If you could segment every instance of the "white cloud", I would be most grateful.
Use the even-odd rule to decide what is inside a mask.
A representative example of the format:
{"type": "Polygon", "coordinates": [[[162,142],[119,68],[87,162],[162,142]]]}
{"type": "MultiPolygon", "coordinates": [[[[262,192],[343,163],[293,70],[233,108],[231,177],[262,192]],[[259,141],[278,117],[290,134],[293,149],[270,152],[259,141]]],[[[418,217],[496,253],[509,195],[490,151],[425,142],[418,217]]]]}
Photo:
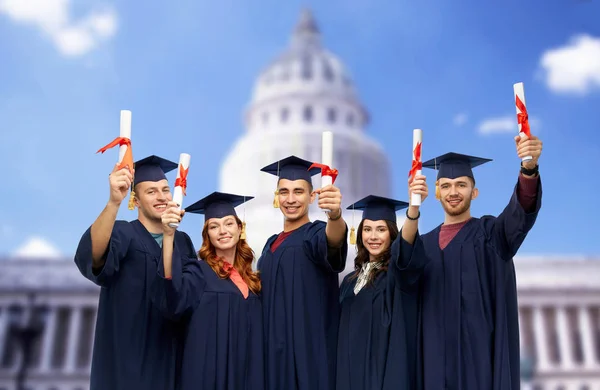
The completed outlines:
{"type": "Polygon", "coordinates": [[[454,117],[453,122],[455,126],[462,126],[467,123],[468,119],[468,117],[466,113],[459,113],[454,117]]]}
{"type": "Polygon", "coordinates": [[[78,20],[72,20],[69,14],[69,8],[71,0],[0,0],[0,13],[5,14],[16,22],[37,27],[50,38],[56,47],[63,55],[72,57],[84,55],[94,49],[99,43],[114,36],[117,30],[117,14],[112,8],[91,11],[88,15],[78,20]]]}
{"type": "Polygon", "coordinates": [[[574,93],[582,95],[588,93],[594,88],[600,88],[600,39],[586,34],[581,34],[572,38],[569,43],[563,46],[547,50],[542,56],[540,60],[540,64],[543,69],[545,83],[552,91],[560,93],[574,93]]]}
{"type": "MultiPolygon", "coordinates": [[[[481,121],[478,127],[478,131],[480,134],[487,135],[501,133],[513,133],[516,135],[518,132],[518,126],[516,114],[489,118],[481,121]]],[[[533,135],[538,132],[541,126],[541,121],[536,118],[530,118],[529,121],[533,135]]]]}
{"type": "Polygon", "coordinates": [[[35,236],[28,239],[25,244],[18,248],[13,254],[14,257],[25,258],[34,258],[55,259],[63,257],[59,250],[44,238],[35,236]]]}

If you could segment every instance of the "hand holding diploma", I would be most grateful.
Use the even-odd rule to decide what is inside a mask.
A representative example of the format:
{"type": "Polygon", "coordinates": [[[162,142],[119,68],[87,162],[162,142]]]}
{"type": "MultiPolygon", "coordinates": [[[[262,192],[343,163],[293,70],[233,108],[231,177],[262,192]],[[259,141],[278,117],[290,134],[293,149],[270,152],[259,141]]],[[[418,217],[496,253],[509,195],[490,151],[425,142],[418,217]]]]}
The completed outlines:
{"type": "MultiPolygon", "coordinates": [[[[411,168],[409,172],[409,185],[417,176],[421,175],[422,169],[422,129],[413,129],[413,141],[412,164],[411,168]]],[[[423,199],[419,193],[409,193],[410,205],[420,206],[423,199]]]]}
{"type": "Polygon", "coordinates": [[[169,236],[173,236],[175,233],[177,227],[181,221],[184,214],[185,214],[185,210],[181,210],[180,205],[173,201],[169,201],[167,204],[167,208],[161,216],[161,220],[163,227],[163,234],[169,236]]]}
{"type": "Polygon", "coordinates": [[[542,141],[536,136],[531,136],[531,138],[524,138],[520,136],[515,136],[514,138],[516,145],[516,149],[518,157],[522,159],[522,165],[527,169],[534,169],[538,165],[539,157],[540,157],[543,145],[542,141]],[[526,160],[524,158],[526,156],[530,158],[526,160]]]}
{"type": "MultiPolygon", "coordinates": [[[[314,163],[307,169],[309,170],[316,167],[321,169],[321,191],[315,191],[319,194],[319,206],[321,206],[321,192],[324,191],[329,191],[328,187],[333,185],[337,177],[338,173],[337,169],[330,168],[333,164],[332,160],[333,156],[333,133],[330,131],[325,131],[322,135],[322,156],[321,163],[314,163]]],[[[330,212],[334,210],[321,207],[326,212],[330,212]]]]}
{"type": "Polygon", "coordinates": [[[120,164],[118,162],[109,176],[110,191],[110,195],[109,202],[119,207],[121,203],[126,196],[133,181],[133,175],[128,169],[124,169],[120,168],[120,164]]]}
{"type": "MultiPolygon", "coordinates": [[[[187,184],[187,175],[188,175],[191,156],[186,153],[181,153],[179,163],[176,180],[174,186],[173,202],[179,207],[180,211],[183,200],[183,198],[186,194],[187,184]]],[[[175,228],[179,226],[179,222],[173,222],[170,226],[171,228],[175,228]]]]}
{"type": "MultiPolygon", "coordinates": [[[[530,139],[531,135],[528,112],[527,111],[525,100],[524,86],[522,82],[513,84],[513,89],[514,93],[516,109],[517,119],[519,130],[519,136],[524,139],[530,139]]],[[[528,161],[532,159],[532,155],[524,155],[520,156],[523,162],[528,161]]]]}

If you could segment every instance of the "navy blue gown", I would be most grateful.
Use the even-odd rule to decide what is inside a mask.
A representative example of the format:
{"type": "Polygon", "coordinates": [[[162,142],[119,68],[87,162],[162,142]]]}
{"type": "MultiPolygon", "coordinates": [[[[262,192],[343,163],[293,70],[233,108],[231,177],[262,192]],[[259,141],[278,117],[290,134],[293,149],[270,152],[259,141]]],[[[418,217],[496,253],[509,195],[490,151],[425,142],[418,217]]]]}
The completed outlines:
{"type": "Polygon", "coordinates": [[[183,347],[181,359],[181,376],[177,387],[184,390],[264,390],[264,364],[262,307],[260,297],[250,291],[246,300],[235,284],[229,279],[220,279],[210,266],[205,262],[196,258],[194,254],[186,254],[175,244],[172,265],[173,270],[171,279],[165,279],[162,260],[158,267],[158,277],[153,289],[153,301],[165,316],[184,325],[183,347]]]}
{"type": "Polygon", "coordinates": [[[413,245],[409,244],[399,235],[392,245],[391,257],[387,272],[380,273],[373,282],[366,285],[355,296],[354,289],[356,284],[355,271],[346,276],[341,286],[341,313],[338,348],[337,390],[407,390],[416,388],[416,372],[418,313],[418,282],[426,261],[422,242],[418,237],[413,245]]]}
{"type": "Polygon", "coordinates": [[[339,317],[339,286],[338,273],[344,269],[348,246],[345,238],[341,248],[329,248],[325,232],[327,223],[321,221],[307,223],[290,234],[273,253],[270,248],[277,235],[270,237],[265,246],[258,262],[258,268],[261,273],[265,338],[266,390],[335,390],[336,355],[339,317]]]}
{"type": "Polygon", "coordinates": [[[542,184],[538,183],[537,201],[534,211],[527,214],[518,201],[516,186],[508,205],[498,217],[488,216],[473,218],[465,224],[443,251],[439,245],[440,226],[422,236],[429,262],[424,271],[422,283],[422,333],[419,340],[422,344],[421,371],[420,377],[425,390],[478,390],[482,389],[501,390],[520,389],[520,367],[518,313],[515,274],[513,258],[535,222],[541,206],[542,184]]]}
{"type": "MultiPolygon", "coordinates": [[[[92,269],[91,228],[86,231],[79,242],[75,257],[75,263],[84,276],[101,287],[94,342],[90,386],[90,390],[174,389],[176,377],[176,365],[179,331],[179,327],[171,321],[165,320],[153,306],[151,300],[151,286],[156,277],[156,268],[163,251],[153,237],[137,219],[131,222],[116,221],[111,236],[104,266],[98,270],[92,269]]],[[[175,238],[178,245],[193,248],[191,240],[185,233],[177,232],[175,238]]]]}

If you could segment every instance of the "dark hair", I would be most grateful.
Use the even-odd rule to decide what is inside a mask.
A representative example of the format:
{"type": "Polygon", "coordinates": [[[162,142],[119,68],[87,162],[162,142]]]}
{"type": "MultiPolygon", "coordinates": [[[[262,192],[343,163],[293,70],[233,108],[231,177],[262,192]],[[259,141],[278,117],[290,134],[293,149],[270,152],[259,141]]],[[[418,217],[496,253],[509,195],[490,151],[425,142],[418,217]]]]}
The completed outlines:
{"type": "MultiPolygon", "coordinates": [[[[389,262],[391,257],[391,243],[397,238],[399,231],[397,224],[391,221],[385,220],[390,236],[390,246],[381,254],[380,261],[382,262],[383,266],[373,271],[370,276],[367,283],[370,284],[377,278],[379,274],[387,271],[389,262]]],[[[360,270],[364,264],[370,262],[370,255],[363,242],[362,235],[364,220],[364,218],[357,227],[357,238],[356,243],[357,251],[357,255],[355,259],[355,271],[357,271],[352,278],[357,278],[360,270]]]]}
{"type": "MultiPolygon", "coordinates": [[[[245,239],[240,238],[236,246],[236,252],[233,266],[239,273],[244,281],[248,285],[249,290],[257,294],[261,291],[261,282],[259,277],[259,273],[252,270],[252,262],[255,254],[247,243],[245,239]]],[[[215,247],[212,244],[208,235],[208,220],[204,225],[202,233],[203,241],[202,246],[197,255],[208,264],[221,279],[229,277],[230,271],[226,271],[223,267],[223,259],[217,256],[215,247]]],[[[241,230],[243,222],[235,215],[236,222],[241,230]]]]}

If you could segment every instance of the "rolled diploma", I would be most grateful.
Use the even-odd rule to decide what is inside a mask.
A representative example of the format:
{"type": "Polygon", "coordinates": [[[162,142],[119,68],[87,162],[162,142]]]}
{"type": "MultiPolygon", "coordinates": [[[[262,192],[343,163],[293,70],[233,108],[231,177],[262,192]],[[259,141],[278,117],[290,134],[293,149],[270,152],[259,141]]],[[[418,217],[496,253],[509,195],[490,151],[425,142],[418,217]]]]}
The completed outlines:
{"type": "MultiPolygon", "coordinates": [[[[324,131],[322,134],[322,154],[321,163],[331,168],[333,164],[333,133],[330,131],[324,131]]],[[[333,181],[331,176],[321,176],[321,189],[328,185],[332,185],[333,181]]],[[[325,212],[330,212],[331,210],[324,209],[325,212]]]]}
{"type": "MultiPolygon", "coordinates": [[[[131,111],[127,110],[120,110],[120,137],[130,139],[131,141],[131,111]]],[[[128,145],[122,145],[119,149],[119,154],[118,163],[121,163],[125,155],[128,145]]],[[[130,169],[134,169],[131,166],[130,169]]]]}
{"type": "MultiPolygon", "coordinates": [[[[524,90],[524,86],[522,82],[518,82],[520,83],[515,83],[513,86],[514,94],[514,98],[515,102],[516,100],[517,95],[526,107],[526,105],[524,90]]],[[[518,124],[518,126],[519,134],[521,138],[525,138],[526,136],[525,134],[521,132],[521,124],[518,124]]],[[[528,161],[532,159],[532,156],[526,156],[522,158],[522,161],[528,161]]],[[[518,107],[514,106],[516,107],[516,112],[517,114],[521,113],[518,107]]]]}
{"type": "MultiPolygon", "coordinates": [[[[412,156],[414,159],[414,152],[416,147],[418,143],[421,143],[421,149],[422,147],[422,130],[420,129],[414,129],[413,132],[413,156],[412,156]]],[[[411,198],[410,205],[419,206],[421,205],[422,198],[420,194],[417,194],[411,193],[411,198]]],[[[415,175],[419,175],[421,174],[421,170],[417,170],[415,175]]],[[[412,160],[411,158],[411,162],[412,164],[412,160]]]]}
{"type": "MultiPolygon", "coordinates": [[[[185,152],[180,154],[179,164],[177,170],[177,179],[181,178],[180,177],[180,167],[182,166],[184,171],[188,169],[189,167],[191,156],[185,152]]],[[[181,206],[183,201],[183,190],[181,186],[174,186],[173,201],[178,204],[178,209],[181,210],[181,206]]],[[[171,223],[168,225],[175,229],[180,224],[177,223],[171,223]]]]}

